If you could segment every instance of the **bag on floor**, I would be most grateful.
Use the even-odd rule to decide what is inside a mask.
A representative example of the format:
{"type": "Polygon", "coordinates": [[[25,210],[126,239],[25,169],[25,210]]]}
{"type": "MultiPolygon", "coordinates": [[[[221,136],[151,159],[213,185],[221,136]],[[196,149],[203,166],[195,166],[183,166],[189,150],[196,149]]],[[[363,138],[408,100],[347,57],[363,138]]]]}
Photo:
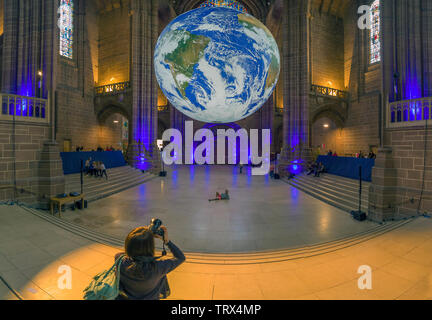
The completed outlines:
{"type": "Polygon", "coordinates": [[[90,284],[84,291],[84,300],[115,300],[119,294],[120,276],[120,267],[125,255],[122,255],[109,270],[104,271],[95,276],[90,284]]]}

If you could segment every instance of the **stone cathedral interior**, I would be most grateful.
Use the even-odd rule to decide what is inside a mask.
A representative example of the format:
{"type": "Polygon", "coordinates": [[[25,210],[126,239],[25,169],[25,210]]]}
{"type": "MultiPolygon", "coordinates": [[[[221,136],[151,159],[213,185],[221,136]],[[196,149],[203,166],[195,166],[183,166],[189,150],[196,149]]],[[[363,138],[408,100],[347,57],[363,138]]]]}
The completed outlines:
{"type": "Polygon", "coordinates": [[[0,300],[102,300],[95,276],[107,270],[117,270],[115,292],[103,300],[432,300],[432,43],[432,0],[0,0],[0,300]]]}

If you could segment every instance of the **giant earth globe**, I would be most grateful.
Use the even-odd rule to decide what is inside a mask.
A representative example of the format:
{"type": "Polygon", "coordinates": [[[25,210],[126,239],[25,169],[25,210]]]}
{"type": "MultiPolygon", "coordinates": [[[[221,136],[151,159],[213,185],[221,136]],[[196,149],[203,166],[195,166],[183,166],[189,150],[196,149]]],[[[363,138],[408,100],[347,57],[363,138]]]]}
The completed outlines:
{"type": "Polygon", "coordinates": [[[280,72],[280,56],[278,46],[271,32],[258,20],[252,16],[227,7],[207,7],[193,10],[179,16],[168,25],[159,37],[155,50],[154,63],[157,80],[162,91],[173,106],[187,116],[195,120],[210,123],[229,123],[238,121],[251,115],[261,108],[271,95],[277,83],[280,72]]]}

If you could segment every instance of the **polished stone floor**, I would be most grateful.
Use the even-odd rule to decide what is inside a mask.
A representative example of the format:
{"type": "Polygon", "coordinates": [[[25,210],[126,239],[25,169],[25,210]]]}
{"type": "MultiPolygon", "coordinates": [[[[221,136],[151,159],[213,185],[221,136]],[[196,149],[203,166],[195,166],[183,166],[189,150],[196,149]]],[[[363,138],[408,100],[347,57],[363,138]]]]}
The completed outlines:
{"type": "Polygon", "coordinates": [[[283,182],[272,180],[267,176],[251,176],[250,167],[241,176],[235,166],[181,166],[168,168],[168,178],[154,180],[138,187],[92,203],[86,211],[68,211],[63,214],[63,218],[92,229],[123,239],[135,227],[149,224],[152,217],[159,217],[169,229],[170,237],[184,250],[190,252],[215,253],[249,252],[282,249],[330,241],[375,228],[376,224],[369,222],[361,223],[353,220],[349,214],[326,204],[303,193],[283,182]],[[214,198],[216,191],[223,191],[230,189],[231,201],[208,202],[208,198],[214,198]]]}
{"type": "MultiPolygon", "coordinates": [[[[194,254],[187,254],[186,262],[168,276],[172,294],[169,299],[186,300],[221,300],[300,299],[304,300],[355,299],[432,299],[432,219],[418,218],[402,227],[357,245],[303,259],[272,262],[272,256],[258,263],[254,254],[245,254],[242,265],[216,264],[207,264],[208,260],[214,257],[210,254],[203,254],[201,262],[193,259],[194,254]],[[361,276],[358,272],[359,267],[366,265],[371,268],[371,289],[362,290],[358,285],[361,276]]],[[[96,243],[63,229],[16,206],[0,206],[0,274],[7,282],[25,300],[79,300],[83,298],[83,289],[87,287],[95,275],[112,266],[115,254],[122,250],[96,243]],[[70,287],[64,287],[65,268],[69,270],[70,287]]],[[[17,299],[6,287],[0,283],[0,299],[17,299]]],[[[235,254],[222,255],[229,260],[235,254]]]]}

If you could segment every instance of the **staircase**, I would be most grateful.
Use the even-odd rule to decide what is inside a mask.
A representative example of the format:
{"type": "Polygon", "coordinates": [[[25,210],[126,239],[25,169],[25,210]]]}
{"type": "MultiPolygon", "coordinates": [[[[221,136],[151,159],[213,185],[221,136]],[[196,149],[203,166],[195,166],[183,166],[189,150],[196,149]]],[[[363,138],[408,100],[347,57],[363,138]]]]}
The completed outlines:
{"type": "MultiPolygon", "coordinates": [[[[349,212],[354,211],[358,211],[359,205],[359,181],[328,174],[322,174],[319,178],[312,175],[308,176],[305,174],[296,176],[293,180],[284,179],[284,181],[296,188],[316,198],[342,210],[349,212]]],[[[362,211],[367,212],[368,210],[368,203],[370,182],[363,182],[362,189],[362,211]]]]}
{"type": "MultiPolygon", "coordinates": [[[[108,176],[108,181],[104,178],[97,178],[84,175],[84,192],[86,196],[86,200],[90,202],[98,200],[126,190],[144,183],[157,177],[149,173],[142,173],[142,171],[128,166],[121,167],[107,170],[108,176]]],[[[80,178],[80,174],[74,174],[65,176],[66,182],[66,193],[76,192],[80,193],[81,189],[80,178]]]]}

